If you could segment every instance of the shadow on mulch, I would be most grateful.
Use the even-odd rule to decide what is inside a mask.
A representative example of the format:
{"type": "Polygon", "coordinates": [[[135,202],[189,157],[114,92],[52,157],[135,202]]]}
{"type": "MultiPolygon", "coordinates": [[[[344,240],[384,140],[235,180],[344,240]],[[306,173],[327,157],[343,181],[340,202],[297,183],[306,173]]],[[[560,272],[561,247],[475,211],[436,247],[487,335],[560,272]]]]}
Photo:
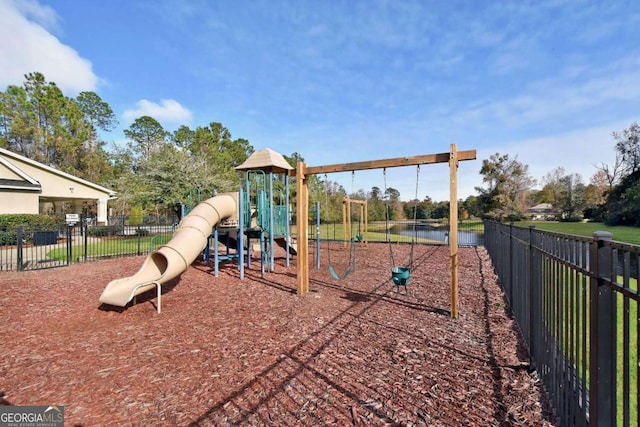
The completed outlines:
{"type": "Polygon", "coordinates": [[[4,391],[0,391],[0,406],[10,406],[12,405],[11,402],[6,399],[6,394],[4,391]]]}

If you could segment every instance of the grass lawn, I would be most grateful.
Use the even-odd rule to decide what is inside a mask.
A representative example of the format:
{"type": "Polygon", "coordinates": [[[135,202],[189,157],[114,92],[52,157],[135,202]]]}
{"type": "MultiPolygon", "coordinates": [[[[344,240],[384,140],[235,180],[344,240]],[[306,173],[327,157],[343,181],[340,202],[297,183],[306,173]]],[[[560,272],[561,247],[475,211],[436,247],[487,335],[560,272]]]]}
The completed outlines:
{"type": "Polygon", "coordinates": [[[514,225],[525,227],[533,224],[537,229],[582,236],[592,236],[595,231],[606,231],[611,232],[613,236],[613,240],[638,245],[640,245],[640,227],[624,226],[608,226],[602,223],[590,222],[585,223],[579,222],[536,221],[522,221],[514,223],[514,225]]]}
{"type": "MultiPolygon", "coordinates": [[[[617,304],[617,341],[618,345],[617,358],[617,403],[618,425],[624,425],[621,415],[626,411],[631,421],[631,425],[637,425],[639,420],[638,415],[639,396],[637,392],[639,366],[638,365],[638,304],[628,300],[625,305],[623,296],[619,294],[617,304]],[[629,370],[627,382],[626,382],[622,366],[626,358],[629,370]],[[629,407],[624,409],[623,405],[624,400],[620,397],[626,394],[629,396],[629,407]],[[623,343],[628,342],[626,349],[628,353],[625,354],[623,343]],[[627,334],[625,337],[625,322],[627,327],[627,334]]],[[[637,291],[637,281],[634,279],[630,279],[630,287],[637,291]]],[[[621,281],[622,277],[617,280],[621,281]]]]}
{"type": "MultiPolygon", "coordinates": [[[[173,233],[165,233],[153,236],[118,238],[103,238],[86,246],[86,255],[89,257],[94,257],[118,255],[135,254],[139,251],[143,253],[149,252],[157,249],[171,239],[173,233]]],[[[66,246],[52,250],[46,254],[50,258],[65,261],[67,260],[66,246]]],[[[74,261],[84,257],[85,253],[85,244],[72,245],[72,258],[74,261]]]]}

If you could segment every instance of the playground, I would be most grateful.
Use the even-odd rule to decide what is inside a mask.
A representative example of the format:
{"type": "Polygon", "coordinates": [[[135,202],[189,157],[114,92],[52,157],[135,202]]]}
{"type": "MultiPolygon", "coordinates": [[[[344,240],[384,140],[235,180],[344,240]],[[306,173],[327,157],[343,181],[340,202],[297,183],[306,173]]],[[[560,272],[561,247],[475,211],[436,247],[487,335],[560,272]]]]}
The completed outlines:
{"type": "MultiPolygon", "coordinates": [[[[53,270],[3,274],[0,289],[0,338],[6,350],[0,364],[0,403],[14,405],[64,405],[67,425],[260,425],[289,426],[399,425],[403,426],[554,425],[540,383],[532,371],[515,322],[509,316],[487,252],[482,248],[459,248],[457,240],[457,161],[475,159],[475,151],[458,151],[453,143],[448,153],[313,167],[300,162],[295,170],[277,153],[267,148],[251,155],[238,169],[246,178],[241,191],[216,195],[190,208],[167,243],[144,257],[121,258],[53,270]],[[415,227],[411,244],[367,242],[366,232],[355,239],[353,232],[336,241],[309,237],[308,177],[315,174],[405,166],[449,162],[451,187],[449,245],[416,244],[415,227]],[[296,175],[296,239],[292,238],[289,219],[289,179],[296,175]]],[[[352,200],[345,199],[342,230],[350,229],[352,200]]],[[[366,204],[360,204],[360,219],[366,218],[366,204]]]]}
{"type": "MultiPolygon", "coordinates": [[[[488,256],[483,248],[459,248],[459,317],[450,316],[450,255],[448,247],[418,245],[415,249],[414,271],[405,292],[397,292],[389,275],[388,245],[371,244],[359,249],[357,270],[342,280],[335,280],[326,268],[309,268],[309,293],[296,296],[296,256],[287,268],[283,248],[275,252],[275,270],[262,275],[258,261],[245,271],[244,281],[240,281],[237,264],[222,264],[217,278],[211,268],[198,261],[162,287],[162,314],[157,314],[155,291],[139,296],[136,305],[120,308],[97,302],[106,282],[137,271],[144,257],[121,258],[43,271],[3,274],[0,289],[0,339],[4,349],[0,367],[0,402],[16,405],[65,405],[66,425],[304,425],[427,425],[431,426],[496,425],[554,425],[537,378],[530,368],[513,320],[509,317],[488,256]]],[[[347,254],[337,245],[332,246],[336,269],[347,254]]],[[[409,244],[396,248],[398,258],[409,256],[409,244]]]]}

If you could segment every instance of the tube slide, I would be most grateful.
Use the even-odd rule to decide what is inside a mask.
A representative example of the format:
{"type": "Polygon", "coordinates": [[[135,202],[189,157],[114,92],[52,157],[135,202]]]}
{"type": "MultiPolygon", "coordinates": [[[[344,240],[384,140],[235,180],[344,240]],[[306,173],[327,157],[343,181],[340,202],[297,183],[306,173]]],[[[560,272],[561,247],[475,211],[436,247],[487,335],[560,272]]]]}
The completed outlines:
{"type": "Polygon", "coordinates": [[[236,212],[238,203],[231,194],[223,194],[201,202],[183,219],[169,242],[150,254],[145,260],[139,271],[132,276],[118,279],[111,281],[102,292],[99,300],[103,303],[123,307],[136,296],[172,279],[184,272],[204,249],[208,239],[215,225],[231,216],[236,212]]]}

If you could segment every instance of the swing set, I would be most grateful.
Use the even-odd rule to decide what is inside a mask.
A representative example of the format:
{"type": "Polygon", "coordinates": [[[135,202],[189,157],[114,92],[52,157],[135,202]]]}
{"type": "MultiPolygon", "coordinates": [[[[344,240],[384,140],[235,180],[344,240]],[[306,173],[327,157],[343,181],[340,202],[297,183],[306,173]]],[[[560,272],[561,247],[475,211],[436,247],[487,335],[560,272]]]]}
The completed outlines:
{"type": "MultiPolygon", "coordinates": [[[[418,166],[423,164],[448,163],[450,170],[450,210],[449,214],[450,230],[451,290],[451,318],[458,318],[458,240],[457,236],[458,216],[457,185],[457,173],[459,161],[476,160],[476,150],[458,151],[456,144],[450,144],[450,152],[387,159],[366,161],[310,167],[304,162],[298,162],[295,172],[290,171],[291,176],[295,173],[296,181],[296,209],[298,244],[297,293],[304,296],[309,290],[309,259],[308,232],[309,204],[308,175],[323,174],[361,170],[382,169],[405,166],[418,166]]],[[[412,265],[412,258],[408,267],[395,267],[398,271],[391,271],[394,282],[408,281],[412,265]]],[[[415,241],[414,237],[412,248],[415,241]]]]}

